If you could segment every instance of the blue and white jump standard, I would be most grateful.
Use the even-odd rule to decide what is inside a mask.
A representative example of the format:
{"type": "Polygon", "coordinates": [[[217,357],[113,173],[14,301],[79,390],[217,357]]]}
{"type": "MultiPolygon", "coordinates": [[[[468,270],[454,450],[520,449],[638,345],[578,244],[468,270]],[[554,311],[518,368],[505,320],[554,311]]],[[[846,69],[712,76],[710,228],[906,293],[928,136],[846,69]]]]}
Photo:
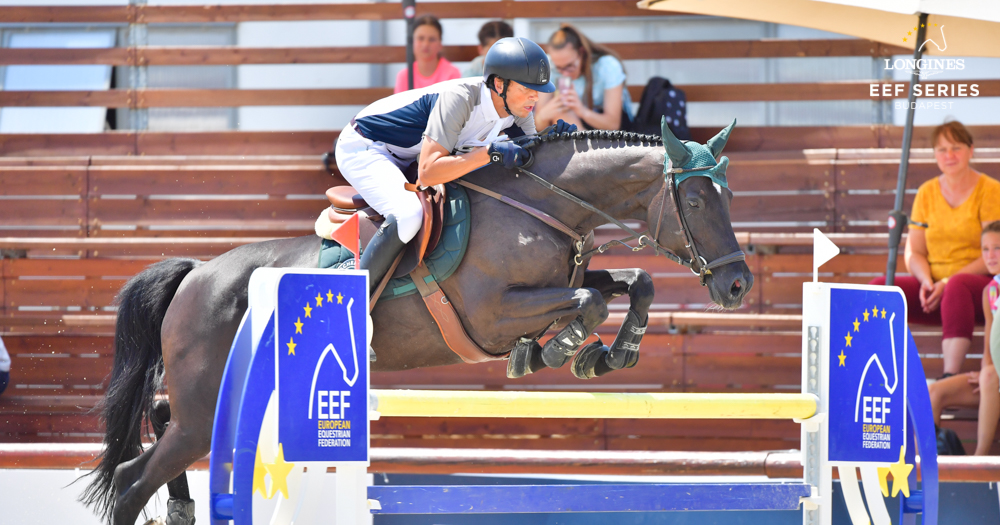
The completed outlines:
{"type": "Polygon", "coordinates": [[[250,279],[250,306],[233,343],[218,400],[210,464],[211,516],[214,525],[335,523],[339,525],[369,524],[373,514],[545,513],[735,510],[802,510],[804,525],[831,525],[832,468],[837,467],[853,524],[890,524],[882,496],[889,495],[888,473],[893,474],[892,495],[901,492],[900,523],[915,523],[915,513],[922,512],[924,525],[937,524],[937,482],[936,443],[922,367],[906,323],[906,304],[898,288],[814,283],[804,284],[802,394],[634,394],[510,392],[383,391],[369,389],[369,348],[371,329],[367,300],[367,271],[260,269],[250,279]],[[793,419],[802,424],[803,480],[783,483],[616,484],[497,486],[372,486],[366,470],[369,464],[369,421],[381,417],[579,417],[793,419]],[[923,490],[916,490],[915,441],[921,450],[923,490]],[[335,488],[326,487],[329,467],[336,467],[335,488]],[[866,509],[855,471],[860,468],[866,509]]]}

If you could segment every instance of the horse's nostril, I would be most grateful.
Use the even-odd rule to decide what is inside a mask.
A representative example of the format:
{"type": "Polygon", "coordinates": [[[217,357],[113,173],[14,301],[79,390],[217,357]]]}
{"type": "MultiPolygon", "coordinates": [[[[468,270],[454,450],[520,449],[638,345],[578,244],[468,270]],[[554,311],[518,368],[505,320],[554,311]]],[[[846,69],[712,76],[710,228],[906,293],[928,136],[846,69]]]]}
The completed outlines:
{"type": "Polygon", "coordinates": [[[743,288],[743,284],[740,279],[736,279],[733,283],[730,291],[731,295],[735,297],[741,294],[743,288]]]}

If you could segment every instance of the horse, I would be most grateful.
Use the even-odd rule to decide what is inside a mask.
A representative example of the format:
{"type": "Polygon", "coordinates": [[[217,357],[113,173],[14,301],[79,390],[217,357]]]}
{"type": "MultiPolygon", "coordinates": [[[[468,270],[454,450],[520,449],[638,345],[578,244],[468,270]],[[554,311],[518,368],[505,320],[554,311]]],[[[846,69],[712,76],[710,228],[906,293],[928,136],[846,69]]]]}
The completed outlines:
{"type": "MultiPolygon", "coordinates": [[[[646,221],[648,231],[632,232],[631,239],[693,269],[715,303],[726,309],[738,308],[754,282],[733,231],[729,211],[732,195],[726,180],[727,157],[719,157],[735,122],[704,144],[679,141],[664,125],[661,137],[624,132],[590,131],[529,137],[532,165],[512,171],[492,163],[460,179],[495,193],[493,197],[470,190],[471,227],[466,256],[452,275],[440,283],[471,339],[487,353],[499,355],[514,351],[520,376],[546,366],[561,366],[575,354],[573,372],[580,378],[592,377],[635,364],[653,297],[653,281],[643,269],[586,270],[588,258],[608,246],[590,250],[578,240],[607,222],[628,229],[625,220],[646,221]],[[613,347],[593,343],[581,349],[582,343],[608,316],[607,302],[626,293],[630,300],[629,315],[613,347]],[[551,220],[543,220],[495,197],[497,193],[530,205],[551,220]],[[534,341],[553,326],[562,330],[542,347],[534,341]]],[[[186,468],[209,452],[216,401],[229,348],[248,305],[248,282],[253,271],[261,267],[315,268],[321,242],[311,235],[243,245],[206,262],[176,257],[157,262],[129,280],[118,293],[113,365],[106,394],[98,408],[106,428],[100,461],[81,500],[110,524],[133,525],[156,489],[182,475],[186,468]],[[165,382],[169,385],[170,422],[162,436],[143,450],[144,421],[151,422],[154,398],[165,382]]],[[[373,371],[394,371],[459,363],[459,357],[450,350],[418,294],[377,302],[373,311],[373,371]]]]}

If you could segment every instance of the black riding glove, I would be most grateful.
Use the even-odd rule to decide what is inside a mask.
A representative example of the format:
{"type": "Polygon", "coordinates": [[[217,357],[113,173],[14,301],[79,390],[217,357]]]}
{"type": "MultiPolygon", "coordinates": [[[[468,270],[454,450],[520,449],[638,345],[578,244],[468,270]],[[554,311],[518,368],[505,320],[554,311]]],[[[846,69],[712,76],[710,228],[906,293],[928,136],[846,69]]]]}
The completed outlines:
{"type": "Polygon", "coordinates": [[[494,142],[489,146],[488,151],[490,158],[490,162],[496,164],[501,164],[507,169],[512,169],[523,166],[529,162],[531,157],[530,151],[519,145],[512,142],[494,142]]]}
{"type": "Polygon", "coordinates": [[[559,118],[556,123],[551,126],[552,130],[551,133],[555,133],[559,134],[564,133],[571,133],[576,132],[578,128],[575,124],[570,124],[559,118]]]}

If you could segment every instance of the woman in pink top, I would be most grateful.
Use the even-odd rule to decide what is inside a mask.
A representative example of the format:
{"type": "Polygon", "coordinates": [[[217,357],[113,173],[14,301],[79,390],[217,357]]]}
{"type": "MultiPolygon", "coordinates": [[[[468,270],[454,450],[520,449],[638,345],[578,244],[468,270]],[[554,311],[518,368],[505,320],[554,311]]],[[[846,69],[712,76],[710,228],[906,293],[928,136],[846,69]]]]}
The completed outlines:
{"type": "MultiPolygon", "coordinates": [[[[413,29],[413,45],[415,61],[414,82],[414,89],[426,87],[443,81],[461,78],[459,70],[449,61],[441,56],[443,31],[439,20],[432,15],[425,15],[415,19],[413,29]]],[[[408,90],[408,74],[405,67],[397,76],[395,86],[394,93],[399,93],[408,90]]]]}

